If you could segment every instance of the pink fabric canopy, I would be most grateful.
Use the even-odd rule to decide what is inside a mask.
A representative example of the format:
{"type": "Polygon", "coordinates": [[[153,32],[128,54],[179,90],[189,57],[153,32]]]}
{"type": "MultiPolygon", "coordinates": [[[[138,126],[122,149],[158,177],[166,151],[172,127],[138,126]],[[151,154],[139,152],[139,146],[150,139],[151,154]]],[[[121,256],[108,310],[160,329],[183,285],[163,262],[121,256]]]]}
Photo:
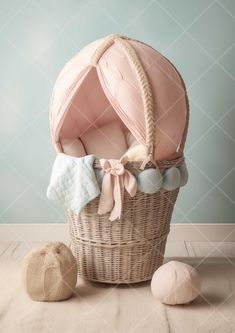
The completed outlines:
{"type": "MultiPolygon", "coordinates": [[[[90,44],[83,49],[65,65],[58,78],[55,85],[51,102],[51,129],[54,142],[58,149],[61,138],[78,138],[92,127],[100,127],[114,120],[119,120],[124,124],[123,128],[130,131],[140,143],[146,145],[146,120],[143,110],[143,97],[141,92],[139,79],[133,69],[128,58],[116,39],[112,37],[112,42],[105,49],[101,47],[109,37],[105,37],[90,44]],[[98,57],[98,61],[94,62],[94,57],[98,57]]],[[[187,96],[182,78],[174,67],[165,57],[149,46],[136,40],[126,39],[126,41],[136,53],[148,78],[153,97],[155,122],[156,126],[155,135],[155,149],[154,156],[156,160],[168,158],[175,153],[181,141],[186,124],[187,112],[187,96]]],[[[116,38],[125,38],[120,35],[116,38]]]]}

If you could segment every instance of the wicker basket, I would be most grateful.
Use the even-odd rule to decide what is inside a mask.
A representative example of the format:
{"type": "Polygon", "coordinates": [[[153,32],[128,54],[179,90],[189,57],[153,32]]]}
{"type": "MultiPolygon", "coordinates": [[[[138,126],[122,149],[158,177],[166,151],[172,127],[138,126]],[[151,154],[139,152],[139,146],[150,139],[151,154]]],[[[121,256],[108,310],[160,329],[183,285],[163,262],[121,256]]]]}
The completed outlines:
{"type": "MultiPolygon", "coordinates": [[[[109,214],[97,215],[99,201],[98,197],[85,206],[78,215],[74,214],[71,210],[67,211],[69,225],[71,237],[71,247],[78,263],[78,275],[84,278],[94,281],[110,283],[133,283],[150,280],[154,272],[162,263],[164,255],[166,241],[169,230],[170,222],[175,202],[177,198],[179,190],[167,191],[162,189],[154,194],[148,194],[138,191],[136,195],[132,198],[126,192],[124,198],[122,219],[114,221],[109,221],[109,214]]],[[[178,166],[182,163],[183,159],[182,157],[170,162],[161,163],[160,170],[174,166],[178,166]]],[[[134,173],[136,169],[136,163],[129,163],[126,168],[134,173]]],[[[99,165],[97,160],[95,167],[99,165]]],[[[150,167],[150,164],[145,167],[150,167]]]]}
{"type": "MultiPolygon", "coordinates": [[[[132,198],[125,192],[121,219],[109,222],[109,214],[98,215],[97,211],[100,197],[98,197],[85,206],[78,215],[69,210],[67,212],[71,238],[71,247],[78,263],[78,274],[82,277],[94,281],[109,283],[134,283],[149,280],[157,268],[162,264],[164,255],[166,241],[169,230],[172,213],[179,189],[168,191],[162,189],[153,194],[148,194],[138,191],[136,195],[132,198]]],[[[155,135],[155,122],[153,108],[153,98],[148,78],[137,55],[125,39],[118,36],[110,36],[93,57],[93,65],[96,65],[103,53],[114,39],[124,50],[132,67],[136,72],[141,88],[146,127],[146,150],[149,162],[145,164],[144,168],[154,167],[155,135]]],[[[179,166],[184,160],[183,152],[188,125],[188,112],[182,141],[175,158],[169,161],[157,161],[158,166],[161,172],[172,166],[179,166]]],[[[125,167],[134,174],[141,167],[141,163],[128,163],[125,167]]],[[[100,168],[99,161],[95,160],[94,168],[100,168]]]]}

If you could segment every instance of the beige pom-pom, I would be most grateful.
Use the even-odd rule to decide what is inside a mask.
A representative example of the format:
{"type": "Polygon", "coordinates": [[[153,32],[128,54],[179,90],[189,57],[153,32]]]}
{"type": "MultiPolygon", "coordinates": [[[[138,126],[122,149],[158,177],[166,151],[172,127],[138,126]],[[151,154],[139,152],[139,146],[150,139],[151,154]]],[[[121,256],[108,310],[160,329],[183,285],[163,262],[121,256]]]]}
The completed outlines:
{"type": "Polygon", "coordinates": [[[25,258],[23,264],[23,280],[26,291],[30,298],[36,301],[57,301],[69,298],[73,293],[77,280],[77,266],[76,261],[70,249],[65,244],[58,242],[50,242],[32,250],[25,258]]]}

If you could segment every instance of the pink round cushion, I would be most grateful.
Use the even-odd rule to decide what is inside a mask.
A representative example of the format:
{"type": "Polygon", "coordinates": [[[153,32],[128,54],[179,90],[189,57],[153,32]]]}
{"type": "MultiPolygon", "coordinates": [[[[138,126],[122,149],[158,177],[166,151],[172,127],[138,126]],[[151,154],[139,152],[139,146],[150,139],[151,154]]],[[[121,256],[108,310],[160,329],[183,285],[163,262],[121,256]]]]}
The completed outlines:
{"type": "MultiPolygon", "coordinates": [[[[93,57],[101,48],[107,38],[102,38],[86,46],[65,65],[56,82],[51,101],[51,129],[54,143],[57,144],[61,138],[74,137],[79,138],[90,128],[100,128],[110,122],[120,120],[133,135],[140,144],[147,145],[147,132],[143,107],[143,100],[139,82],[139,78],[128,57],[118,42],[118,38],[105,49],[98,61],[94,66],[93,57]]],[[[186,120],[188,105],[185,87],[181,76],[169,60],[151,47],[139,41],[129,39],[125,42],[135,51],[148,77],[152,92],[154,117],[156,122],[155,145],[155,160],[171,159],[177,151],[183,136],[186,120]]]]}
{"type": "Polygon", "coordinates": [[[83,144],[88,155],[90,154],[94,155],[98,158],[120,159],[127,151],[127,146],[124,134],[118,121],[113,121],[99,128],[94,128],[88,131],[81,136],[81,140],[83,144]]]}
{"type": "Polygon", "coordinates": [[[196,269],[189,265],[181,262],[175,261],[171,261],[161,266],[161,267],[156,270],[152,278],[151,283],[151,289],[153,296],[161,302],[169,305],[184,304],[190,302],[196,298],[199,294],[201,290],[201,284],[200,277],[196,269]]]}
{"type": "Polygon", "coordinates": [[[72,138],[70,139],[61,139],[61,143],[63,150],[64,154],[65,154],[76,157],[82,157],[86,155],[86,152],[82,143],[80,139],[76,138],[72,138]]]}

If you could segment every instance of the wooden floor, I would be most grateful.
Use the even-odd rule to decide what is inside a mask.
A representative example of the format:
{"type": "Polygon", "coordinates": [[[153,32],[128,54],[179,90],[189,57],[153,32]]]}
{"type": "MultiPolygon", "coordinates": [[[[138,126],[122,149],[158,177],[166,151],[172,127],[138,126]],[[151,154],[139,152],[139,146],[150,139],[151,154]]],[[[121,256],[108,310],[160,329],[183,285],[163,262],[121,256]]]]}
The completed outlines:
{"type": "Polygon", "coordinates": [[[156,301],[151,294],[149,282],[134,285],[120,286],[113,286],[96,283],[90,283],[79,280],[76,289],[76,295],[69,300],[61,302],[49,303],[32,302],[22,288],[21,276],[22,258],[39,243],[6,242],[0,242],[0,333],[52,332],[87,333],[93,332],[98,333],[155,333],[209,333],[215,332],[222,333],[235,332],[235,243],[228,242],[224,243],[168,243],[166,250],[166,262],[173,259],[189,263],[197,268],[202,280],[202,294],[190,304],[179,306],[169,306],[163,305],[156,301]]]}

